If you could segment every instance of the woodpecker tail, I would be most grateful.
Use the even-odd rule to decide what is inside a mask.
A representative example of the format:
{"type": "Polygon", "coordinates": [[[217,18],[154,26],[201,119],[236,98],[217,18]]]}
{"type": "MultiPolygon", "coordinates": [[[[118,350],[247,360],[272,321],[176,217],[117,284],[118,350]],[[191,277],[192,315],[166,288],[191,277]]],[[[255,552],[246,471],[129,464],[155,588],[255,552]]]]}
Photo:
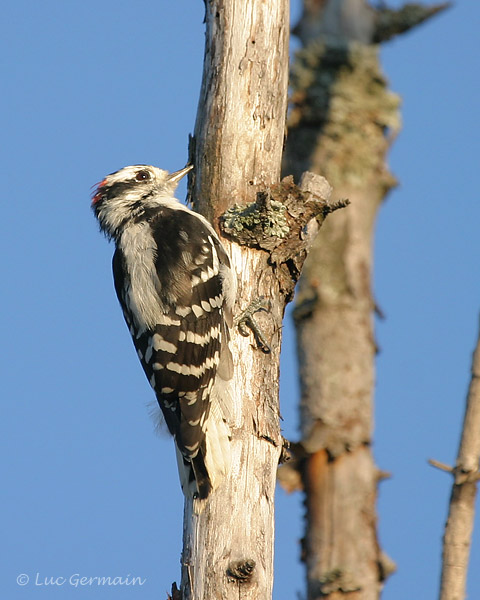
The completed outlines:
{"type": "MultiPolygon", "coordinates": [[[[231,461],[230,448],[231,433],[225,415],[225,406],[221,409],[219,402],[213,400],[205,428],[205,438],[196,457],[190,460],[186,459],[180,451],[176,448],[177,461],[180,480],[183,493],[200,501],[206,499],[212,490],[216,489],[229,470],[231,461]]],[[[196,502],[197,512],[201,512],[201,506],[196,502]]]]}
{"type": "Polygon", "coordinates": [[[205,463],[204,457],[201,448],[195,458],[191,459],[187,459],[176,446],[176,453],[178,470],[181,485],[184,495],[202,500],[206,499],[213,488],[205,463]]]}
{"type": "Polygon", "coordinates": [[[192,459],[190,465],[195,480],[197,493],[193,495],[200,500],[205,500],[213,488],[205,461],[204,452],[202,448],[195,458],[192,459]]]}
{"type": "Polygon", "coordinates": [[[208,415],[204,428],[205,436],[195,457],[188,461],[177,448],[177,461],[181,485],[185,496],[194,497],[194,510],[198,513],[204,508],[201,501],[206,499],[211,492],[217,488],[230,469],[231,461],[231,430],[229,425],[232,421],[233,409],[233,399],[229,382],[233,376],[233,360],[229,345],[229,331],[225,328],[223,334],[226,343],[222,345],[222,350],[214,384],[210,393],[210,403],[208,415]]]}

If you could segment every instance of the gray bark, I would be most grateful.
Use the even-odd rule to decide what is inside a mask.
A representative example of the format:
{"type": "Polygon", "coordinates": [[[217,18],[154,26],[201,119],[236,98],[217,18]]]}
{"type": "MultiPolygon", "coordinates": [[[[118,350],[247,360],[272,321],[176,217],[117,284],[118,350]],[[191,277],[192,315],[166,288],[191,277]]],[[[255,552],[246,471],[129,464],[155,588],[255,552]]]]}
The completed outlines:
{"type": "Polygon", "coordinates": [[[294,315],[296,326],[302,397],[300,406],[301,442],[296,446],[296,463],[282,467],[280,477],[288,489],[303,487],[306,495],[306,521],[302,557],[306,565],[308,598],[377,600],[387,575],[395,568],[379,547],[376,529],[377,482],[383,477],[375,465],[371,450],[373,422],[374,362],[376,347],[372,320],[375,303],[371,292],[373,235],[377,211],[387,193],[397,183],[386,167],[385,155],[399,128],[399,98],[390,92],[380,68],[377,41],[405,31],[440,10],[412,6],[406,11],[375,10],[364,0],[305,0],[303,15],[293,31],[301,38],[302,48],[295,57],[292,68],[292,101],[283,171],[298,177],[306,169],[325,175],[334,188],[334,200],[347,197],[352,205],[325,223],[309,255],[300,281],[294,315]]]}

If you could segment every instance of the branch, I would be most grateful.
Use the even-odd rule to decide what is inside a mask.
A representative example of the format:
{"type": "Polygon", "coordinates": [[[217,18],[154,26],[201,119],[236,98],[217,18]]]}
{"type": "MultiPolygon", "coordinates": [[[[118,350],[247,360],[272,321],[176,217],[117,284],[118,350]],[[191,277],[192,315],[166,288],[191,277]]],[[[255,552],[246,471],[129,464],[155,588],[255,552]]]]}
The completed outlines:
{"type": "Polygon", "coordinates": [[[469,389],[460,445],[455,468],[450,467],[436,461],[430,460],[430,464],[453,474],[454,478],[447,521],[444,537],[440,600],[457,600],[465,597],[466,581],[475,510],[475,500],[477,489],[477,483],[480,478],[479,464],[480,456],[480,333],[476,348],[473,355],[471,380],[469,389]]]}
{"type": "Polygon", "coordinates": [[[454,468],[441,462],[434,459],[429,459],[428,462],[430,465],[440,470],[442,470],[449,473],[453,473],[454,472],[454,468]]]}
{"type": "Polygon", "coordinates": [[[408,3],[398,9],[387,8],[386,3],[379,0],[378,6],[374,7],[365,0],[303,0],[303,12],[298,24],[294,27],[293,32],[302,42],[305,47],[311,42],[328,39],[330,44],[342,42],[344,43],[359,42],[366,45],[381,43],[407,31],[428,20],[451,6],[452,2],[444,2],[429,6],[418,3],[408,3]]]}
{"type": "Polygon", "coordinates": [[[320,227],[327,215],[350,204],[348,200],[330,203],[329,199],[332,189],[326,179],[313,173],[305,172],[301,179],[300,186],[295,185],[291,176],[286,177],[279,183],[271,186],[264,191],[258,192],[256,201],[245,205],[236,204],[224,213],[221,219],[223,233],[238,244],[267,251],[270,255],[269,260],[279,280],[281,293],[290,301],[296,283],[299,277],[304,261],[320,227]]]}
{"type": "Polygon", "coordinates": [[[420,4],[407,4],[397,10],[393,10],[385,8],[377,11],[376,23],[373,35],[373,42],[378,43],[389,40],[398,35],[408,31],[448,8],[453,4],[450,1],[428,7],[420,4]]]}

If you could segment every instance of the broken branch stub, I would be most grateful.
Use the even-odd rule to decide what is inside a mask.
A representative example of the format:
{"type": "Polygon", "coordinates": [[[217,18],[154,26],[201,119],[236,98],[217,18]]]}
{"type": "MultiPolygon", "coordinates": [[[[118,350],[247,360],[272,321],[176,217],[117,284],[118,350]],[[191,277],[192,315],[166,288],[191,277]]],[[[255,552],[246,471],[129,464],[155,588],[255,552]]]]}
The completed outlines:
{"type": "Polygon", "coordinates": [[[309,172],[303,174],[299,187],[295,184],[291,176],[286,177],[279,183],[257,193],[256,201],[242,205],[236,204],[226,211],[221,218],[221,228],[225,236],[242,245],[267,251],[270,255],[269,262],[277,273],[281,291],[290,299],[309,249],[317,233],[327,214],[347,205],[348,201],[329,203],[332,188],[324,177],[309,172]]]}

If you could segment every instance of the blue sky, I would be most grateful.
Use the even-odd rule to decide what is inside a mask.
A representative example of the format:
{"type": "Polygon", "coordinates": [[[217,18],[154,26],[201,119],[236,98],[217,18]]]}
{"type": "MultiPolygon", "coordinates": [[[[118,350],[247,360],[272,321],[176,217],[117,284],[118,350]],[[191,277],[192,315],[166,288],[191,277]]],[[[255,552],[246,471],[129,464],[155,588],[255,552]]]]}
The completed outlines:
{"type": "MultiPolygon", "coordinates": [[[[178,579],[183,501],[177,479],[173,446],[168,436],[155,436],[146,406],[153,396],[136,358],[113,291],[110,264],[113,248],[100,236],[90,210],[90,187],[106,174],[130,163],[152,163],[172,171],[186,164],[188,134],[193,131],[203,60],[203,4],[200,0],[171,2],[92,0],[64,2],[18,0],[3,7],[0,115],[4,134],[1,155],[4,218],[0,243],[3,257],[2,459],[3,463],[2,530],[5,547],[0,588],[8,600],[74,597],[149,600],[160,597],[178,579]],[[144,584],[95,587],[45,583],[45,579],[75,576],[141,577],[144,584]],[[15,583],[21,573],[31,578],[25,587],[15,583]]],[[[380,468],[392,472],[394,478],[381,484],[379,503],[380,538],[385,551],[397,562],[398,572],[387,583],[383,599],[437,598],[441,542],[451,482],[448,476],[427,466],[429,456],[451,464],[456,454],[480,306],[480,277],[478,272],[480,205],[475,177],[479,170],[479,3],[458,0],[454,8],[415,31],[386,45],[381,58],[392,89],[403,96],[403,129],[388,159],[401,184],[380,210],[375,248],[375,295],[387,318],[376,325],[379,344],[374,452],[380,468]]],[[[303,586],[303,568],[298,562],[302,526],[301,497],[278,490],[275,599],[292,599],[303,586]]],[[[286,437],[297,438],[297,390],[291,321],[286,319],[281,401],[286,437]]],[[[480,598],[480,576],[473,566],[469,580],[469,598],[480,598]]],[[[480,564],[478,519],[471,564],[480,564]]]]}

